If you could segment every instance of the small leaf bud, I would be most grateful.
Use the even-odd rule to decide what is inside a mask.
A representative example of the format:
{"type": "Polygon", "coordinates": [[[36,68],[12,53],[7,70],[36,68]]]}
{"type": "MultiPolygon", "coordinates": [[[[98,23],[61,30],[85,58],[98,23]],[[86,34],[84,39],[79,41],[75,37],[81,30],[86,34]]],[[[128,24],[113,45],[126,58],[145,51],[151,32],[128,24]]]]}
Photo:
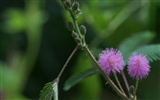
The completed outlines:
{"type": "Polygon", "coordinates": [[[77,33],[73,31],[72,34],[72,36],[75,40],[75,38],[79,38],[78,37],[77,33]]]}
{"type": "Polygon", "coordinates": [[[83,25],[80,26],[80,31],[82,35],[85,35],[86,33],[86,27],[83,25]]]}
{"type": "Polygon", "coordinates": [[[75,1],[73,5],[73,9],[74,11],[78,10],[79,6],[79,4],[76,0],[76,3],[75,1]]]}
{"type": "Polygon", "coordinates": [[[75,42],[79,44],[81,43],[81,42],[80,38],[75,38],[75,42]]]}
{"type": "Polygon", "coordinates": [[[74,27],[72,23],[73,22],[68,22],[67,25],[68,30],[72,31],[74,28],[74,27]]]}
{"type": "Polygon", "coordinates": [[[132,84],[129,88],[129,91],[132,95],[134,92],[134,86],[132,84]]]}

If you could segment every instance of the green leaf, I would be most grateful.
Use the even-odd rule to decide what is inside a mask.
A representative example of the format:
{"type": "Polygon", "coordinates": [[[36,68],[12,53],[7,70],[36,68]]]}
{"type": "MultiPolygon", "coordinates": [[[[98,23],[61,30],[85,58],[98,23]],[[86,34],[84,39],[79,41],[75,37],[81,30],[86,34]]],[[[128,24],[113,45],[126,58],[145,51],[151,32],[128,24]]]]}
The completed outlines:
{"type": "Polygon", "coordinates": [[[156,45],[152,45],[144,46],[136,50],[137,53],[141,53],[145,55],[146,55],[147,59],[151,62],[158,60],[160,60],[160,45],[158,44],[156,45]]]}
{"type": "Polygon", "coordinates": [[[39,100],[51,100],[51,99],[53,95],[52,91],[53,93],[52,86],[53,82],[48,82],[50,83],[46,83],[42,90],[40,92],[40,96],[39,100]]]}
{"type": "Polygon", "coordinates": [[[97,68],[92,68],[90,69],[89,69],[85,71],[72,76],[65,82],[64,86],[64,90],[67,91],[68,90],[75,85],[85,78],[99,71],[98,70],[97,68]]]}
{"type": "Polygon", "coordinates": [[[52,88],[53,82],[48,82],[48,84],[47,82],[41,91],[40,90],[40,95],[39,100],[52,100],[53,94],[53,89],[52,88]]]}
{"type": "Polygon", "coordinates": [[[54,93],[54,100],[58,100],[58,80],[56,79],[55,78],[54,83],[52,86],[54,93]]]}
{"type": "Polygon", "coordinates": [[[143,46],[151,41],[154,37],[155,35],[151,32],[148,31],[144,32],[135,34],[132,36],[126,39],[119,45],[119,49],[121,52],[124,58],[125,64],[127,62],[129,57],[134,51],[142,46],[143,46]]]}
{"type": "Polygon", "coordinates": [[[40,91],[40,95],[39,100],[52,100],[53,95],[54,96],[54,100],[58,100],[58,80],[56,79],[52,82],[50,82],[46,83],[42,90],[40,91]]]}

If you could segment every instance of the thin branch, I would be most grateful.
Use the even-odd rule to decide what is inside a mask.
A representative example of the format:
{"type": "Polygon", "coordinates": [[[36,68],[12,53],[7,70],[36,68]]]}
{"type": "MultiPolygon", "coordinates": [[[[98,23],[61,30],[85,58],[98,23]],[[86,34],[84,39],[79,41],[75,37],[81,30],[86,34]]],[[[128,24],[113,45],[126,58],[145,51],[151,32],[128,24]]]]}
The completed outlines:
{"type": "Polygon", "coordinates": [[[107,81],[117,93],[118,94],[123,98],[126,100],[130,100],[129,99],[125,94],[121,92],[113,82],[104,72],[100,67],[100,66],[90,51],[87,45],[86,44],[85,49],[91,58],[95,63],[99,69],[102,73],[104,77],[105,77],[107,81]]]}
{"type": "Polygon", "coordinates": [[[61,76],[64,70],[71,59],[72,57],[78,49],[79,47],[79,45],[77,45],[70,55],[69,57],[62,68],[57,78],[59,81],[59,79],[61,76]]]}
{"type": "MultiPolygon", "coordinates": [[[[83,44],[82,42],[82,44],[84,48],[90,56],[91,58],[95,63],[104,76],[108,82],[119,95],[123,98],[127,100],[129,100],[129,98],[117,88],[117,87],[112,81],[104,72],[100,67],[98,63],[90,51],[85,42],[85,40],[83,44]]],[[[76,31],[82,40],[82,36],[79,29],[77,22],[73,13],[69,8],[68,10],[72,18],[75,28],[76,31]]],[[[62,3],[63,5],[63,2],[62,3]]]]}
{"type": "Polygon", "coordinates": [[[135,100],[136,96],[136,92],[138,87],[138,80],[137,78],[135,87],[134,91],[133,100],[135,100]]]}
{"type": "Polygon", "coordinates": [[[127,89],[128,94],[130,95],[129,89],[129,85],[124,72],[122,69],[121,74],[122,76],[126,87],[127,89]]]}
{"type": "Polygon", "coordinates": [[[116,74],[114,72],[114,76],[120,89],[125,95],[126,95],[120,83],[116,74]]]}

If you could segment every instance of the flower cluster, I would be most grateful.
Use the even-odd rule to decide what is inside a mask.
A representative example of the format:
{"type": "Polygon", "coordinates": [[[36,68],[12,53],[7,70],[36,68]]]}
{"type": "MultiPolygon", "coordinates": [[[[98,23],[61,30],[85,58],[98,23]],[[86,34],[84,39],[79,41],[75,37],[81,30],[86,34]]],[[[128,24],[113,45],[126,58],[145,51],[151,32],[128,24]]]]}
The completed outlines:
{"type": "Polygon", "coordinates": [[[117,72],[121,72],[119,71],[123,70],[124,63],[123,58],[124,57],[122,57],[120,52],[112,48],[111,49],[107,49],[105,50],[101,53],[98,61],[103,71],[108,75],[110,75],[111,72],[116,73],[117,72]]]}
{"type": "Polygon", "coordinates": [[[130,58],[128,64],[128,72],[130,75],[130,76],[139,80],[139,79],[143,79],[142,78],[147,76],[150,70],[149,62],[144,55],[139,55],[136,53],[134,53],[130,58]]]}
{"type": "MultiPolygon", "coordinates": [[[[120,73],[123,70],[124,66],[124,64],[123,57],[122,57],[120,52],[112,48],[110,49],[107,48],[106,50],[102,51],[103,52],[99,55],[99,59],[98,62],[102,70],[108,75],[110,75],[112,73],[118,73],[116,72],[120,73]]],[[[146,57],[146,56],[135,53],[134,52],[130,58],[129,57],[128,67],[128,71],[129,75],[133,78],[135,78],[139,80],[147,76],[150,70],[149,62],[146,57]]]]}

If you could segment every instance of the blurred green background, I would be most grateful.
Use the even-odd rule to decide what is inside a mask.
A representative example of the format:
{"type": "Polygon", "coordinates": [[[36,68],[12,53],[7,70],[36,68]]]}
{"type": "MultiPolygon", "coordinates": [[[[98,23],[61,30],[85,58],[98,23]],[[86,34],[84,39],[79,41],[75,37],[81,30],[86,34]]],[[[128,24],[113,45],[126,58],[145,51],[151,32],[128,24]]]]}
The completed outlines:
{"type": "MultiPolygon", "coordinates": [[[[2,100],[23,100],[38,99],[40,91],[45,83],[52,81],[58,74],[61,68],[76,45],[71,36],[71,32],[68,31],[66,27],[66,23],[71,20],[69,13],[65,11],[60,1],[52,0],[1,0],[0,3],[0,41],[0,81],[1,85],[0,90],[0,96],[2,100]]],[[[116,1],[106,0],[79,0],[82,13],[78,20],[79,24],[84,24],[87,29],[86,40],[89,47],[97,58],[100,51],[108,47],[118,48],[119,44],[125,39],[137,33],[142,32],[142,33],[147,31],[151,33],[152,40],[147,44],[160,44],[160,2],[157,0],[141,0],[137,1],[131,0],[120,0],[116,1]]],[[[59,94],[60,100],[117,100],[120,98],[112,89],[109,85],[105,85],[105,80],[101,75],[97,74],[87,78],[72,88],[68,91],[64,91],[63,88],[65,82],[71,75],[86,70],[94,65],[85,52],[79,50],[70,62],[62,76],[59,86],[59,94]]],[[[160,61],[151,62],[151,71],[148,77],[139,82],[139,86],[137,95],[139,99],[148,100],[160,100],[160,61]]],[[[129,84],[135,85],[135,80],[131,79],[127,73],[126,67],[125,70],[129,84]]],[[[120,80],[124,86],[121,76],[119,75],[120,80]]]]}

